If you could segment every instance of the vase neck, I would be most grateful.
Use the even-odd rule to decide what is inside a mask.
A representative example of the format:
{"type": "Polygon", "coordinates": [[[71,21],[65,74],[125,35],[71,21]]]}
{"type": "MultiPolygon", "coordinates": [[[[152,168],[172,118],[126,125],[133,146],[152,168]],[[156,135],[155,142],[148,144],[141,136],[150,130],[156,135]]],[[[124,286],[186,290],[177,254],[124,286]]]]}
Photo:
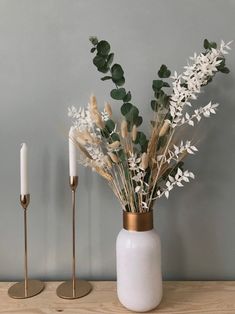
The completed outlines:
{"type": "Polygon", "coordinates": [[[123,211],[123,228],[130,231],[148,231],[152,229],[153,229],[153,211],[151,211],[144,213],[135,213],[131,212],[123,211]]]}

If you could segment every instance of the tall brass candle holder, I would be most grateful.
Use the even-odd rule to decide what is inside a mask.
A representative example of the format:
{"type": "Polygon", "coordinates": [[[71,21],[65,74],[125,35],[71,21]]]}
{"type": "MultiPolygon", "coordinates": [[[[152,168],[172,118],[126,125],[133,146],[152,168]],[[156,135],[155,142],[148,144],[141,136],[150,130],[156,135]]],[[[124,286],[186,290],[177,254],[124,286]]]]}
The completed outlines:
{"type": "Polygon", "coordinates": [[[80,298],[90,293],[92,287],[90,283],[86,281],[76,279],[76,255],[75,238],[76,234],[75,229],[75,194],[78,184],[78,176],[70,176],[70,185],[72,193],[72,245],[73,249],[72,264],[72,280],[71,280],[64,282],[60,285],[58,287],[56,292],[59,297],[66,299],[73,299],[80,298]]]}
{"type": "Polygon", "coordinates": [[[30,200],[30,194],[26,194],[24,195],[20,195],[20,202],[22,207],[24,211],[24,274],[25,272],[24,281],[15,284],[9,288],[8,293],[10,297],[18,299],[23,299],[32,297],[40,293],[44,288],[44,283],[38,280],[29,280],[28,277],[28,256],[27,235],[27,210],[30,200]]]}

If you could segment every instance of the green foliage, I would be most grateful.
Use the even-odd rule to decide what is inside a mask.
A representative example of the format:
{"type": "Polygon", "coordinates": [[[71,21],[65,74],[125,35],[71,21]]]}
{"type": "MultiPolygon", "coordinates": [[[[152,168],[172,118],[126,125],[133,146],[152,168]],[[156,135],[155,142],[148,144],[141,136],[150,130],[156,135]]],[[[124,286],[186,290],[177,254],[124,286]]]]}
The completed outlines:
{"type": "Polygon", "coordinates": [[[168,83],[161,80],[153,80],[152,87],[154,91],[155,92],[156,92],[160,91],[162,87],[170,87],[170,85],[168,83]]]}
{"type": "Polygon", "coordinates": [[[226,62],[224,57],[219,59],[221,61],[219,65],[217,66],[217,70],[221,72],[222,73],[227,74],[231,71],[226,67],[226,62]]]}
{"type": "Polygon", "coordinates": [[[120,160],[124,163],[126,160],[126,154],[125,153],[122,149],[118,151],[117,154],[120,160]]]}
{"type": "Polygon", "coordinates": [[[112,133],[111,136],[112,140],[115,141],[120,141],[120,138],[118,134],[116,133],[112,133]]]}
{"type": "Polygon", "coordinates": [[[111,68],[112,81],[117,85],[120,86],[124,85],[125,81],[124,74],[124,72],[122,68],[119,64],[114,64],[111,68]]]}
{"type": "Polygon", "coordinates": [[[106,57],[106,55],[107,57],[110,51],[110,46],[108,42],[103,40],[99,42],[98,41],[97,48],[96,46],[97,52],[98,54],[106,57]]]}
{"type": "Polygon", "coordinates": [[[169,78],[171,74],[171,72],[167,67],[167,66],[163,64],[163,66],[162,64],[158,72],[158,76],[161,78],[169,78]]]}
{"type": "Polygon", "coordinates": [[[125,98],[126,92],[125,88],[119,88],[111,90],[110,94],[113,99],[118,100],[123,100],[124,96],[125,98]]]}
{"type": "Polygon", "coordinates": [[[133,106],[131,103],[124,103],[121,107],[121,112],[124,117],[129,111],[130,111],[133,106]]]}
{"type": "Polygon", "coordinates": [[[110,67],[113,61],[114,57],[114,53],[110,53],[107,58],[107,65],[110,67]]]}
{"type": "Polygon", "coordinates": [[[139,115],[135,122],[136,127],[138,127],[142,124],[143,120],[144,119],[140,116],[139,115]]]}
{"type": "Polygon", "coordinates": [[[152,100],[151,103],[151,107],[153,111],[157,112],[159,108],[159,105],[157,101],[156,100],[152,100]]]}
{"type": "Polygon", "coordinates": [[[155,92],[161,90],[161,89],[163,86],[163,81],[161,80],[153,80],[152,87],[155,92]]]}
{"type": "Polygon", "coordinates": [[[227,74],[231,71],[226,67],[223,67],[223,68],[219,70],[219,71],[223,73],[227,74]]]}
{"type": "Polygon", "coordinates": [[[96,55],[93,60],[93,63],[98,69],[103,67],[105,65],[106,61],[104,57],[99,55],[96,55]]]}
{"type": "Polygon", "coordinates": [[[129,90],[128,92],[124,98],[123,99],[124,102],[129,102],[131,99],[131,93],[129,90]]]}
{"type": "Polygon", "coordinates": [[[105,73],[110,72],[110,75],[103,76],[101,79],[102,81],[111,80],[115,84],[115,88],[111,90],[110,95],[113,99],[123,101],[123,104],[121,108],[121,112],[125,117],[128,123],[130,132],[134,124],[140,126],[143,120],[141,116],[139,116],[139,110],[134,104],[130,104],[129,101],[131,101],[131,91],[126,92],[126,88],[122,87],[125,83],[124,71],[121,65],[117,63],[113,64],[114,57],[114,53],[110,52],[111,50],[110,44],[104,40],[99,41],[96,37],[90,37],[90,41],[94,47],[91,50],[92,53],[97,52],[93,59],[93,63],[96,67],[99,72],[105,73]]]}
{"type": "Polygon", "coordinates": [[[125,116],[126,120],[130,122],[132,126],[133,125],[134,125],[137,119],[138,119],[139,111],[137,107],[133,106],[132,106],[130,110],[127,112],[125,116]]]}
{"type": "Polygon", "coordinates": [[[115,128],[115,124],[113,120],[109,119],[107,122],[106,120],[105,127],[110,134],[115,128]]]}
{"type": "MultiPolygon", "coordinates": [[[[170,96],[165,93],[162,89],[162,88],[167,87],[167,88],[171,86],[167,83],[167,82],[160,79],[157,79],[158,80],[153,80],[152,84],[152,88],[154,92],[154,95],[156,99],[151,101],[151,107],[153,111],[158,112],[160,109],[164,108],[168,108],[169,104],[169,98],[170,96]]],[[[167,66],[163,64],[160,68],[158,72],[158,74],[159,78],[167,78],[171,75],[171,71],[167,68],[167,66]]]]}
{"type": "Polygon", "coordinates": [[[110,76],[105,76],[100,79],[103,81],[108,80],[113,78],[110,76]]]}
{"type": "Polygon", "coordinates": [[[211,50],[212,48],[216,49],[217,47],[217,46],[216,42],[210,42],[206,39],[204,39],[204,48],[207,50],[211,50]]]}
{"type": "Polygon", "coordinates": [[[135,142],[133,143],[138,144],[139,144],[141,148],[141,151],[144,152],[147,150],[148,142],[148,141],[145,134],[142,132],[137,132],[137,136],[135,142]]]}
{"type": "Polygon", "coordinates": [[[119,80],[119,79],[123,78],[124,72],[122,68],[119,64],[114,64],[111,69],[112,78],[115,80],[119,80]]]}

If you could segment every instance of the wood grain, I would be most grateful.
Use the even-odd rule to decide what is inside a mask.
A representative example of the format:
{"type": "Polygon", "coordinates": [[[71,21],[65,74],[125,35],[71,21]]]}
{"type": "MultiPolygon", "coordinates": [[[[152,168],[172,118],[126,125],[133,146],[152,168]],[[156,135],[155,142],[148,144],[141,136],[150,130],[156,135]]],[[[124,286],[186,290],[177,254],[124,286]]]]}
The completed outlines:
{"type": "MultiPolygon", "coordinates": [[[[117,298],[116,293],[116,282],[92,282],[93,290],[89,295],[83,298],[75,300],[64,300],[57,297],[55,292],[59,282],[47,282],[45,290],[41,294],[30,299],[18,300],[12,299],[7,295],[8,288],[13,284],[8,282],[0,282],[0,313],[13,314],[56,314],[60,313],[65,314],[92,314],[96,313],[119,314],[132,313],[122,307],[117,298]]],[[[235,281],[200,282],[196,281],[192,282],[164,282],[164,296],[162,301],[158,308],[148,313],[169,314],[235,314],[235,281]]]]}

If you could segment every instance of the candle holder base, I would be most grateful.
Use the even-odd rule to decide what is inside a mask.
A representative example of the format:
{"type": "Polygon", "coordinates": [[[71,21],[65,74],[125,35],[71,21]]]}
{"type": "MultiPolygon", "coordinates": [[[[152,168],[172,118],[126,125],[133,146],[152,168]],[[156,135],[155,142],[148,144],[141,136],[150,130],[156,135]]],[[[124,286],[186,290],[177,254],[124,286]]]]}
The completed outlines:
{"type": "Polygon", "coordinates": [[[28,280],[28,288],[26,292],[25,287],[25,281],[19,282],[10,287],[8,291],[8,295],[12,298],[19,299],[23,299],[32,297],[40,293],[45,288],[44,283],[38,280],[28,280]]]}
{"type": "Polygon", "coordinates": [[[64,282],[58,286],[57,290],[56,291],[58,297],[66,299],[75,299],[80,298],[90,293],[92,289],[92,287],[90,283],[86,281],[76,279],[76,287],[74,292],[73,287],[73,282],[72,280],[64,282]]]}

